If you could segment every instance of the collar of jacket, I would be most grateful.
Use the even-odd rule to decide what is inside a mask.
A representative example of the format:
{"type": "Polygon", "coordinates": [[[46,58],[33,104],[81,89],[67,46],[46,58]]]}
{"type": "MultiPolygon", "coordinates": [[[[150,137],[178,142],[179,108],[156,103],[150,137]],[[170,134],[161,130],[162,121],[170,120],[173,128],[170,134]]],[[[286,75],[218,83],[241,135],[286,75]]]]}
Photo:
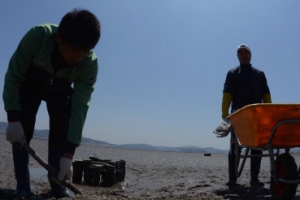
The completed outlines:
{"type": "Polygon", "coordinates": [[[78,63],[74,65],[69,65],[65,62],[63,58],[59,52],[58,48],[58,44],[55,42],[53,50],[50,54],[51,58],[51,63],[53,67],[55,70],[56,71],[60,70],[60,69],[76,66],[78,65],[78,63]]]}
{"type": "Polygon", "coordinates": [[[240,67],[244,69],[249,69],[253,66],[250,64],[240,64],[240,67]]]}

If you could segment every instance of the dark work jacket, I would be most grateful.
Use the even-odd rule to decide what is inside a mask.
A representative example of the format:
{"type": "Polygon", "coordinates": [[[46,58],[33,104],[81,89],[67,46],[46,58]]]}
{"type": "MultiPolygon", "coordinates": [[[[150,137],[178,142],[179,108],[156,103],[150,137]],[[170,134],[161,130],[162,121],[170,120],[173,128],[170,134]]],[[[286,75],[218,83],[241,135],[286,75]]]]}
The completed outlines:
{"type": "Polygon", "coordinates": [[[230,93],[233,97],[231,105],[231,109],[234,110],[239,109],[249,104],[262,103],[262,96],[265,94],[270,94],[270,92],[264,72],[259,70],[255,68],[250,64],[246,65],[241,64],[241,65],[234,68],[228,71],[224,86],[223,92],[230,93]]]}

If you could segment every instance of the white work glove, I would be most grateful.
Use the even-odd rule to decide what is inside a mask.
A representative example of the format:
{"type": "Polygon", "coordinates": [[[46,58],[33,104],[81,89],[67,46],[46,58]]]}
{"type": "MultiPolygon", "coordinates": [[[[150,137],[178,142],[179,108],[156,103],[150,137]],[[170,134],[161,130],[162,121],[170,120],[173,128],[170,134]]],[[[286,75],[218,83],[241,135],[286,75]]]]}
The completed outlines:
{"type": "Polygon", "coordinates": [[[232,125],[230,120],[226,118],[223,119],[223,120],[213,132],[214,133],[218,136],[216,137],[219,138],[225,137],[229,134],[232,129],[232,125]]]}
{"type": "Polygon", "coordinates": [[[228,132],[221,132],[219,133],[218,133],[216,137],[219,138],[225,137],[230,133],[228,132]]]}
{"type": "Polygon", "coordinates": [[[62,157],[60,160],[60,170],[58,176],[58,180],[61,181],[65,178],[71,181],[72,179],[73,170],[72,165],[72,160],[68,158],[62,157]]]}
{"type": "Polygon", "coordinates": [[[6,131],[6,137],[7,141],[8,141],[12,144],[17,144],[15,143],[22,144],[27,140],[25,140],[24,131],[22,126],[20,122],[12,122],[8,124],[6,131]]]}

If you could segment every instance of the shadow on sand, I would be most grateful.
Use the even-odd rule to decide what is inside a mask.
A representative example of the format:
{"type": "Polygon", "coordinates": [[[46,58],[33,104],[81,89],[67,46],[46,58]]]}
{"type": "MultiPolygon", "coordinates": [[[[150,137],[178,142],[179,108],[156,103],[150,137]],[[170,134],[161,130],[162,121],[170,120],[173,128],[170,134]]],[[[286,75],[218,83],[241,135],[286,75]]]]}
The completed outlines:
{"type": "MultiPolygon", "coordinates": [[[[14,192],[14,190],[12,189],[0,188],[0,199],[3,200],[9,200],[13,199],[12,196],[12,195],[14,192]]],[[[49,194],[51,193],[42,193],[38,195],[37,194],[33,194],[30,196],[30,200],[42,200],[53,199],[53,197],[49,194]]]]}
{"type": "Polygon", "coordinates": [[[270,190],[263,187],[253,187],[245,186],[237,184],[237,185],[232,187],[228,187],[228,189],[224,190],[215,190],[214,193],[219,196],[221,196],[227,199],[234,200],[243,200],[262,199],[266,200],[267,199],[272,199],[270,190]]]}

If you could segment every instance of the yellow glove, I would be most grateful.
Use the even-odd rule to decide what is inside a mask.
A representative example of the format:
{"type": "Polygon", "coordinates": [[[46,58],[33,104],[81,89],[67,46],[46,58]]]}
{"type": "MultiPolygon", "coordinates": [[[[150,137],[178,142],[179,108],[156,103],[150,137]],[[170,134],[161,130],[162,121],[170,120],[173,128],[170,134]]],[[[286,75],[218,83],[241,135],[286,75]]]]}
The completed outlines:
{"type": "Polygon", "coordinates": [[[264,94],[262,97],[264,103],[272,103],[271,99],[271,95],[269,94],[264,94]]]}
{"type": "Polygon", "coordinates": [[[227,117],[229,115],[228,111],[232,100],[232,95],[229,93],[225,92],[223,93],[222,108],[222,117],[223,119],[227,117]]]}

